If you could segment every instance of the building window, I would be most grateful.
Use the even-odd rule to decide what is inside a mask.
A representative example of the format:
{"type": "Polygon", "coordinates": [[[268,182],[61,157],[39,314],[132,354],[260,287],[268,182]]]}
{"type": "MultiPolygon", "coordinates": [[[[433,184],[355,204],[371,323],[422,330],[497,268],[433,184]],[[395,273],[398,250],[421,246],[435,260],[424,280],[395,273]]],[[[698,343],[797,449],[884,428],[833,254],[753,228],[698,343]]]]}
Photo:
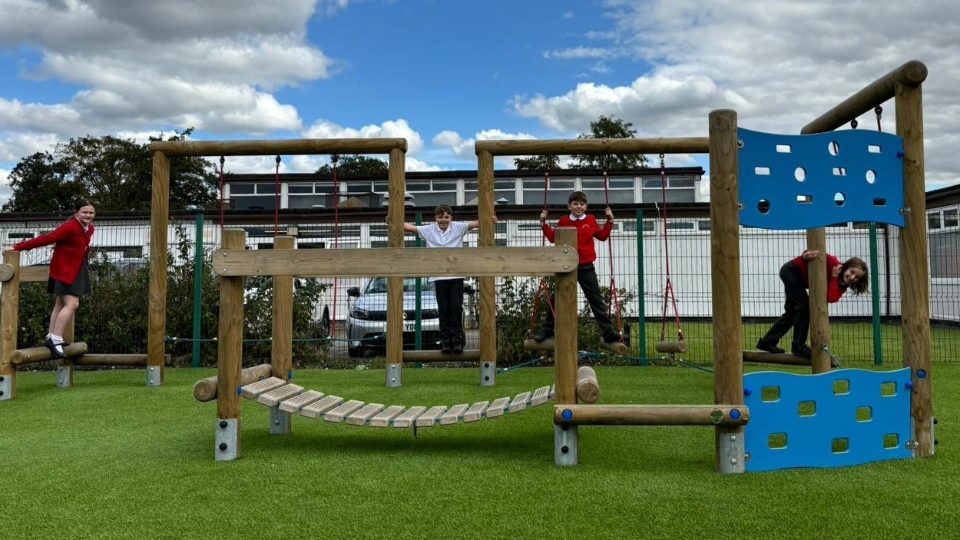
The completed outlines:
{"type": "Polygon", "coordinates": [[[544,180],[525,180],[523,183],[523,195],[522,204],[530,205],[535,204],[543,204],[544,198],[544,191],[547,187],[546,202],[547,205],[567,205],[569,194],[576,189],[574,180],[566,179],[550,179],[548,187],[544,180]]]}
{"type": "Polygon", "coordinates": [[[944,228],[956,227],[960,226],[960,210],[957,208],[943,210],[943,224],[944,228]]]}
{"type": "Polygon", "coordinates": [[[605,187],[605,181],[601,178],[583,178],[581,182],[582,189],[591,205],[602,207],[606,205],[608,196],[610,204],[624,203],[630,204],[635,202],[634,191],[635,182],[633,178],[625,179],[608,179],[605,187]]]}
{"type": "Polygon", "coordinates": [[[930,235],[929,240],[930,266],[930,278],[960,278],[960,231],[953,231],[930,235]]]}
{"type": "Polygon", "coordinates": [[[928,214],[928,230],[936,230],[941,228],[941,216],[939,211],[931,213],[928,214]]]}

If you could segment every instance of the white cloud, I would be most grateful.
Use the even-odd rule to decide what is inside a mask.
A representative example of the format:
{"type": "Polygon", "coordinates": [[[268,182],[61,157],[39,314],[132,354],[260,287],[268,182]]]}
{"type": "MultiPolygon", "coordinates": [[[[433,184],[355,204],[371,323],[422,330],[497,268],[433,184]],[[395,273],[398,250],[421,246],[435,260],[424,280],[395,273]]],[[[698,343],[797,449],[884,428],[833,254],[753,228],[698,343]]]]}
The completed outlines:
{"type": "Polygon", "coordinates": [[[344,127],[324,119],[319,119],[302,133],[305,138],[406,138],[408,146],[407,151],[408,156],[423,148],[423,140],[419,134],[409,126],[406,120],[402,119],[386,121],[378,125],[369,125],[359,128],[344,127]]]}
{"type": "MultiPolygon", "coordinates": [[[[516,115],[535,119],[561,136],[588,131],[590,122],[605,113],[633,123],[639,137],[706,135],[709,111],[727,107],[738,111],[740,125],[769,132],[798,133],[802,127],[897,66],[914,58],[924,61],[931,71],[924,88],[924,119],[928,188],[957,182],[960,155],[952,150],[960,141],[955,129],[960,110],[955,91],[960,81],[960,46],[955,18],[944,15],[954,11],[953,1],[927,0],[913,4],[883,0],[853,0],[840,5],[830,0],[764,2],[763,9],[739,0],[718,0],[707,4],[697,0],[607,0],[602,3],[614,30],[599,28],[583,36],[585,44],[544,54],[550,58],[575,62],[582,70],[585,60],[602,59],[621,50],[630,50],[630,57],[653,67],[649,71],[638,62],[642,74],[629,84],[613,85],[587,81],[566,92],[515,97],[510,104],[516,115]]],[[[895,131],[893,101],[884,105],[883,130],[895,131]]],[[[861,118],[861,129],[876,129],[872,112],[861,118]]]]}

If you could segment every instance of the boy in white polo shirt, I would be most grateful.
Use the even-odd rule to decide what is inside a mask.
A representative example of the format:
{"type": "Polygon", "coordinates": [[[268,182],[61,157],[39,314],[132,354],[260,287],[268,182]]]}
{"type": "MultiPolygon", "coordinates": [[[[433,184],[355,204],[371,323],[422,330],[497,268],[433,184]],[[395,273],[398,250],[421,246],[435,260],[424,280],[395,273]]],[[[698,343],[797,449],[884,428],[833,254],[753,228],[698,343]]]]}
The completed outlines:
{"type": "MultiPolygon", "coordinates": [[[[463,325],[463,309],[464,277],[432,277],[428,280],[434,283],[438,307],[441,344],[441,352],[447,354],[459,354],[463,352],[465,337],[463,325]]],[[[435,208],[435,222],[420,226],[410,223],[404,223],[404,231],[418,234],[426,243],[428,248],[445,248],[462,247],[465,234],[479,227],[479,221],[461,222],[453,221],[453,211],[449,205],[441,204],[435,208]]],[[[495,215],[492,222],[498,222],[495,215]]]]}

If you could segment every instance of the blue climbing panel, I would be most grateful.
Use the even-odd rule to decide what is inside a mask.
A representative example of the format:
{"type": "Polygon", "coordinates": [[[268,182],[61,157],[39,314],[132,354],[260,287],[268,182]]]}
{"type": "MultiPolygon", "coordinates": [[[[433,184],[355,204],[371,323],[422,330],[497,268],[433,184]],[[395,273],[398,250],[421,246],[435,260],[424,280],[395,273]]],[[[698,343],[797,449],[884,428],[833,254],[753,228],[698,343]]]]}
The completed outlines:
{"type": "Polygon", "coordinates": [[[898,136],[882,132],[862,130],[845,130],[813,135],[788,135],[764,133],[740,128],[738,132],[739,145],[739,169],[740,225],[776,230],[809,229],[845,222],[876,222],[903,227],[903,140],[898,136]]]}
{"type": "Polygon", "coordinates": [[[815,375],[806,375],[777,372],[758,372],[744,375],[745,402],[750,412],[750,419],[745,428],[746,470],[750,472],[805,467],[822,468],[848,466],[884,460],[911,458],[907,444],[911,439],[910,387],[911,373],[909,367],[893,371],[879,372],[857,369],[843,369],[815,375]]]}

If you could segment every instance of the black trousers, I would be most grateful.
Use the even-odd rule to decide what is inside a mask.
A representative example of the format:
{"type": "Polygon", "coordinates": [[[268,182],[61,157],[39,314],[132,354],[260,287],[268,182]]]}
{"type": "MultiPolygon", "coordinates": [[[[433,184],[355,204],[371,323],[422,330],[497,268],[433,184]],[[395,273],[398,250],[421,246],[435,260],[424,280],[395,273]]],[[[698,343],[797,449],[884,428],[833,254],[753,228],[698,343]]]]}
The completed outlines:
{"type": "Polygon", "coordinates": [[[459,277],[454,279],[442,279],[434,282],[439,315],[440,338],[442,344],[448,344],[452,347],[465,345],[465,335],[463,327],[463,307],[464,279],[459,277]]]}
{"type": "Polygon", "coordinates": [[[779,275],[784,285],[785,295],[784,313],[761,339],[761,342],[771,346],[775,345],[793,327],[792,351],[806,344],[809,332],[810,318],[809,296],[799,268],[791,260],[781,267],[779,275]]]}
{"type": "MultiPolygon", "coordinates": [[[[611,340],[616,334],[613,329],[611,321],[607,313],[607,306],[601,294],[595,267],[592,263],[578,266],[577,278],[580,287],[590,307],[594,317],[601,331],[601,338],[607,341],[611,340]]],[[[555,318],[553,311],[548,309],[542,329],[550,333],[554,332],[555,318]]],[[[555,304],[553,295],[551,295],[551,305],[555,304]]]]}

